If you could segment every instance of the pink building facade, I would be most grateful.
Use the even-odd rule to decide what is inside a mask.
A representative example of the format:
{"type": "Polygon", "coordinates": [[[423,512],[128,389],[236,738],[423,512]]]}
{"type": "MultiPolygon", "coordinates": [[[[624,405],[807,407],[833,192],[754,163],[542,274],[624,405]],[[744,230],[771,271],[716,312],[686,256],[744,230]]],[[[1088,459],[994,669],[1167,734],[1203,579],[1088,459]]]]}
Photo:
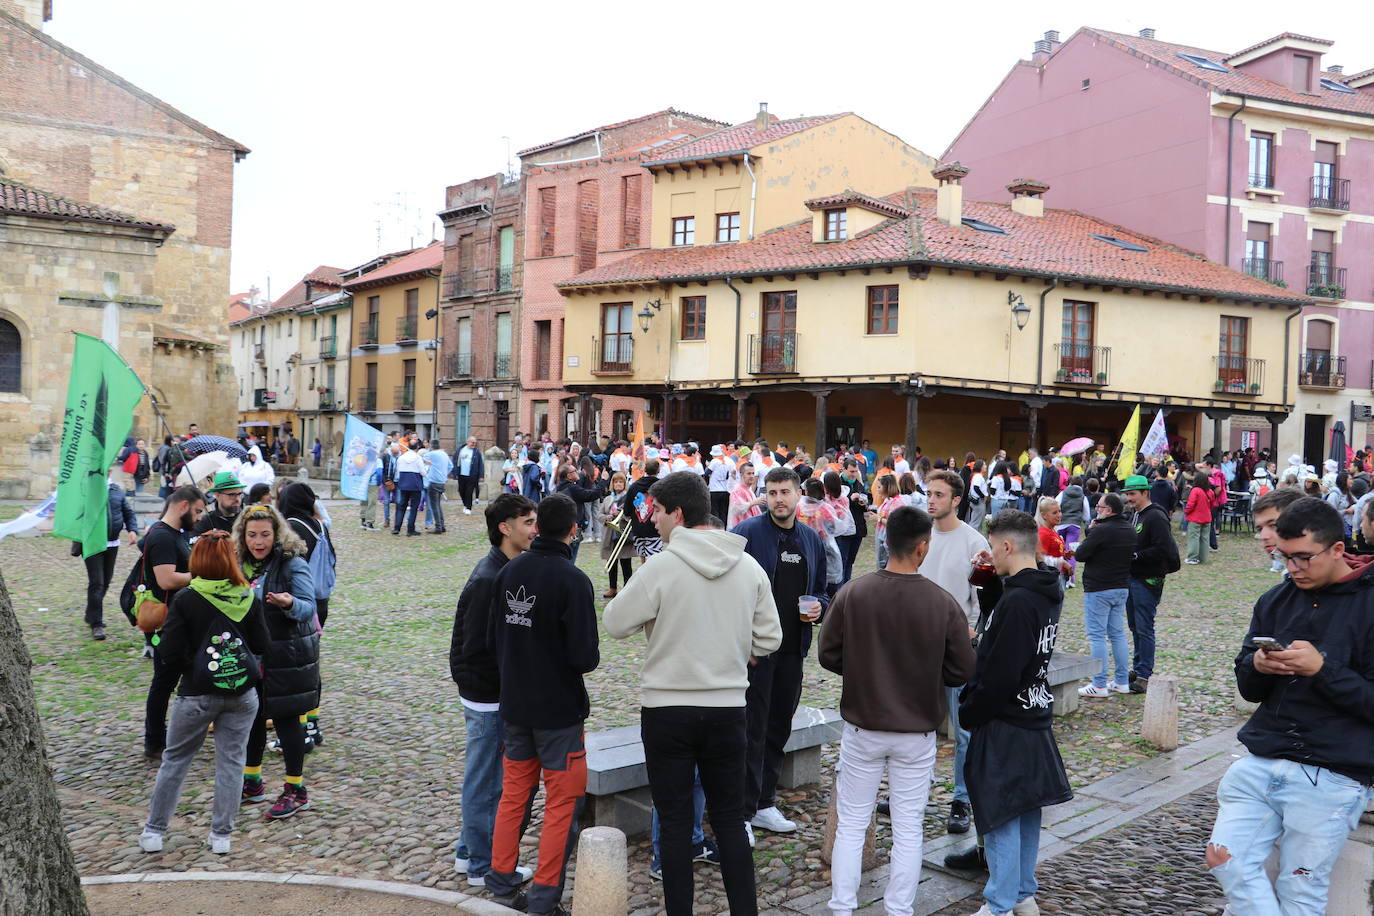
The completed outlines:
{"type": "MultiPolygon", "coordinates": [[[[952,143],[943,158],[971,167],[966,186],[971,198],[996,199],[1017,178],[1038,178],[1052,185],[1046,201],[1126,225],[1311,297],[1312,301],[1293,321],[1292,349],[1283,381],[1295,412],[1278,429],[1281,455],[1298,453],[1319,464],[1329,449],[1329,432],[1336,421],[1344,422],[1356,447],[1374,438],[1374,424],[1360,419],[1374,402],[1374,98],[1374,70],[1350,74],[1330,63],[1330,41],[1286,33],[1237,52],[1221,52],[1157,40],[1149,28],[1134,36],[1083,27],[1062,44],[1053,31],[1037,42],[1032,60],[1018,62],[952,143]]],[[[1273,444],[1266,423],[1222,416],[1222,448],[1273,444]]],[[[1190,333],[1185,327],[1150,333],[1190,333]]]]}

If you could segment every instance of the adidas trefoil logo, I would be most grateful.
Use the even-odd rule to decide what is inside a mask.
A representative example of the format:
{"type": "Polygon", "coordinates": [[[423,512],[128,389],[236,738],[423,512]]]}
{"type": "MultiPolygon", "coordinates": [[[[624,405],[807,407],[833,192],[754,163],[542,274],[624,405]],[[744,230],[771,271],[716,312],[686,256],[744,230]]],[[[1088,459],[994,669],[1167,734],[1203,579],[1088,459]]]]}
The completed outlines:
{"type": "Polygon", "coordinates": [[[537,596],[527,594],[522,585],[514,594],[508,591],[505,595],[508,606],[512,612],[505,616],[506,624],[517,625],[532,628],[534,623],[528,615],[537,600],[537,596]]]}

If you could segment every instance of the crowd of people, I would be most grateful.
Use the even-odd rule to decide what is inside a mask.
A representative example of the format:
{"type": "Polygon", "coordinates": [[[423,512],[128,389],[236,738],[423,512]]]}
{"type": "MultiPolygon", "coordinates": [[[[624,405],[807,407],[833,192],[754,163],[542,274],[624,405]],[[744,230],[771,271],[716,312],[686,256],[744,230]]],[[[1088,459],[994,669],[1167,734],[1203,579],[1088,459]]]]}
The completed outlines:
{"type": "MultiPolygon", "coordinates": [[[[1078,692],[1089,700],[1147,691],[1156,663],[1155,623],[1167,576],[1207,557],[1220,507],[1241,496],[1280,582],[1260,599],[1235,666],[1240,693],[1261,706],[1239,735],[1252,754],[1234,764],[1219,788],[1219,813],[1205,860],[1239,912],[1302,911],[1323,901],[1335,854],[1369,799],[1374,728],[1365,713],[1374,674],[1362,655],[1374,625],[1362,588],[1374,584],[1364,545],[1374,541],[1366,451],[1316,472],[1294,457],[1282,474],[1253,449],[1185,462],[1151,456],[1120,472],[1100,444],[1081,453],[933,459],[893,446],[880,463],[866,442],[817,457],[783,443],[660,444],[536,442],[519,435],[504,459],[500,489],[483,508],[490,550],[471,572],[457,602],[448,661],[465,714],[464,776],[454,866],[472,884],[529,913],[557,913],[588,780],[583,727],[592,707],[583,678],[600,664],[600,637],[645,639],[640,721],[654,811],[652,864],[670,914],[692,912],[694,861],[720,865],[731,913],[756,913],[753,831],[796,832],[777,804],[778,781],[813,639],[819,664],[843,678],[831,911],[855,911],[865,832],[875,809],[891,818],[893,845],[885,904],[891,914],[912,913],[920,871],[923,818],[935,769],[936,728],[948,715],[955,739],[948,832],[975,832],[977,842],[946,857],[948,867],[988,873],[983,914],[1034,913],[1040,810],[1073,796],[1053,736],[1048,671],[1067,589],[1082,588],[1085,631],[1099,670],[1078,692]],[[584,538],[599,540],[611,586],[600,626],[592,581],[575,563],[584,538]],[[542,781],[546,805],[535,867],[517,861],[533,797],[542,781]],[[877,570],[856,574],[854,562],[870,532],[876,538],[877,570]],[[1261,866],[1275,842],[1292,869],[1270,882],[1261,866]],[[1171,525],[1177,511],[1188,534],[1188,559],[1181,557],[1171,525]]],[[[121,608],[144,632],[154,671],[146,702],[145,754],[161,762],[139,846],[159,851],[190,763],[211,727],[215,732],[216,788],[209,847],[226,853],[239,806],[266,802],[264,750],[281,753],[285,784],[265,817],[285,818],[311,807],[303,776],[306,754],[321,745],[319,651],[335,574],[329,515],[305,482],[246,483],[256,461],[216,475],[206,488],[176,487],[142,539],[126,495],[127,455],[111,467],[109,548],[88,560],[87,624],[104,639],[102,606],[122,534],[142,550],[121,595],[121,608]]],[[[379,500],[410,533],[426,504],[443,532],[443,482],[454,476],[469,514],[485,469],[475,438],[451,458],[435,443],[393,433],[361,510],[364,529],[379,500]]]]}

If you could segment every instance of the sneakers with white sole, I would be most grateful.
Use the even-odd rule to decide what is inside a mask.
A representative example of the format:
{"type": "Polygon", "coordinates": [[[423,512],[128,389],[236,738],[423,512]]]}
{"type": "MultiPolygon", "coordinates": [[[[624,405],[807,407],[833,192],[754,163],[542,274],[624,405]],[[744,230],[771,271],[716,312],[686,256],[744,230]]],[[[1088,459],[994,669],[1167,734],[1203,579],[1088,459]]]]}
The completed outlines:
{"type": "Polygon", "coordinates": [[[1110,698],[1112,691],[1105,687],[1099,687],[1089,684],[1078,688],[1078,696],[1086,698],[1110,698]]]}
{"type": "Polygon", "coordinates": [[[746,833],[748,844],[751,849],[756,846],[756,838],[751,824],[747,822],[745,824],[746,833]]]}
{"type": "Polygon", "coordinates": [[[1130,694],[1131,692],[1129,684],[1123,684],[1112,682],[1108,683],[1108,688],[1112,693],[1121,694],[1130,694]]]}
{"type": "Polygon", "coordinates": [[[139,837],[139,845],[141,850],[146,853],[160,852],[163,848],[164,839],[164,835],[145,830],[139,837]]]}
{"type": "Polygon", "coordinates": [[[797,831],[797,824],[785,818],[776,806],[771,807],[760,810],[755,814],[751,821],[752,826],[778,833],[789,833],[797,831]]]}
{"type": "MultiPolygon", "coordinates": [[[[525,866],[517,866],[516,870],[520,883],[522,884],[531,880],[533,876],[533,869],[525,866]]],[[[466,880],[468,885],[474,887],[485,887],[485,876],[475,876],[469,875],[466,880]]]]}
{"type": "Polygon", "coordinates": [[[231,848],[231,838],[228,836],[221,836],[211,833],[208,838],[208,845],[212,853],[219,855],[224,855],[229,853],[231,848]]]}
{"type": "Polygon", "coordinates": [[[1033,895],[1020,901],[1013,907],[1012,912],[1013,916],[1040,916],[1040,911],[1037,901],[1033,895]]]}
{"type": "Polygon", "coordinates": [[[461,857],[455,853],[454,860],[454,871],[460,875],[466,875],[468,870],[469,862],[468,858],[461,857]]]}

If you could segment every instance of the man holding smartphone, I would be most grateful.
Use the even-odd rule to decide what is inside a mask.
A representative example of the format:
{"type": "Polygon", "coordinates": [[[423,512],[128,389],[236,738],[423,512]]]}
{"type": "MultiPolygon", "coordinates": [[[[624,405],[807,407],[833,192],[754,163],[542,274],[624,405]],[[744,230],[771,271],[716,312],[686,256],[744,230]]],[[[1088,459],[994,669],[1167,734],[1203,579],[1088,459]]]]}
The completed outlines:
{"type": "Polygon", "coordinates": [[[1374,558],[1346,555],[1341,513],[1318,498],[1303,497],[1284,509],[1276,524],[1277,545],[1272,555],[1286,565],[1290,578],[1268,590],[1256,604],[1250,627],[1234,666],[1240,694],[1260,706],[1238,735],[1251,754],[1234,762],[1218,787],[1219,808],[1205,860],[1237,913],[1324,912],[1332,868],[1350,831],[1356,826],[1369,801],[1374,772],[1374,664],[1365,648],[1374,643],[1374,607],[1368,589],[1374,586],[1374,558]],[[1280,858],[1277,879],[1271,885],[1263,865],[1277,840],[1280,858]]]}

